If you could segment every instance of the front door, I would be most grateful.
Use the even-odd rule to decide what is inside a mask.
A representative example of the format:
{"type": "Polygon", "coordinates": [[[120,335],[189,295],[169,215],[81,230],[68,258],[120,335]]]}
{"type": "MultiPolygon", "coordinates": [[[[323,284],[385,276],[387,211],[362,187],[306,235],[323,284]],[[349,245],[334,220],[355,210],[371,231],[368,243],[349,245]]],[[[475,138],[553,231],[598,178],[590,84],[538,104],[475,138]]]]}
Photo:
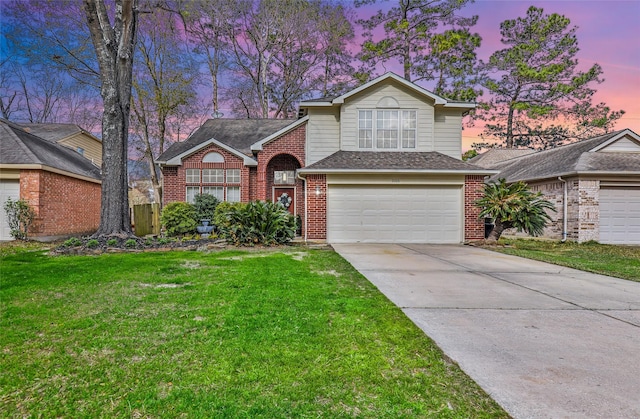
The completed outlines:
{"type": "Polygon", "coordinates": [[[273,197],[273,201],[281,203],[291,214],[295,214],[295,188],[289,187],[274,187],[273,197]]]}

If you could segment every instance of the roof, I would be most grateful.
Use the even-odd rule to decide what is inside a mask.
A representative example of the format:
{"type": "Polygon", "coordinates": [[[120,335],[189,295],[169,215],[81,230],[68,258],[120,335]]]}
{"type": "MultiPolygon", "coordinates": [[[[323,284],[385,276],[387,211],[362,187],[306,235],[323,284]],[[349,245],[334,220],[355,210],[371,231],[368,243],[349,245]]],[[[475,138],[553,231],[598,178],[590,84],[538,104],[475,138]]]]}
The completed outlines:
{"type": "Polygon", "coordinates": [[[625,129],[555,148],[526,155],[506,162],[499,174],[493,178],[505,178],[506,182],[529,181],[581,174],[629,174],[640,175],[640,136],[629,129],[625,129]],[[631,138],[633,142],[638,143],[638,152],[618,151],[602,151],[603,148],[623,138],[631,138]]]}
{"type": "Polygon", "coordinates": [[[281,130],[295,121],[290,119],[239,119],[219,118],[217,119],[209,119],[188,138],[184,141],[172,144],[169,148],[156,159],[160,163],[164,163],[193,151],[213,139],[218,143],[223,144],[247,156],[252,156],[251,147],[252,145],[281,130]]]}
{"type": "Polygon", "coordinates": [[[491,149],[468,160],[468,162],[486,168],[494,168],[505,161],[535,152],[535,150],[529,149],[499,149],[491,149]]]}
{"type": "Polygon", "coordinates": [[[392,72],[388,72],[339,96],[317,98],[300,102],[300,107],[321,106],[330,106],[343,104],[346,99],[379,83],[392,80],[434,101],[436,105],[447,107],[466,109],[470,110],[476,107],[475,103],[459,101],[449,100],[423,88],[411,82],[392,72]]]}
{"type": "Polygon", "coordinates": [[[365,151],[339,151],[305,168],[299,170],[301,174],[308,173],[355,172],[426,172],[483,174],[488,175],[497,173],[496,171],[488,170],[437,152],[387,152],[365,151]]]}
{"type": "Polygon", "coordinates": [[[101,179],[100,169],[94,165],[91,161],[70,149],[44,139],[26,131],[19,125],[0,118],[0,165],[29,166],[54,169],[98,180],[101,179]]]}
{"type": "MultiPolygon", "coordinates": [[[[61,140],[80,133],[88,133],[76,124],[46,123],[18,123],[25,131],[51,142],[57,142],[61,140]]],[[[101,140],[90,134],[94,138],[99,141],[101,140]]]]}

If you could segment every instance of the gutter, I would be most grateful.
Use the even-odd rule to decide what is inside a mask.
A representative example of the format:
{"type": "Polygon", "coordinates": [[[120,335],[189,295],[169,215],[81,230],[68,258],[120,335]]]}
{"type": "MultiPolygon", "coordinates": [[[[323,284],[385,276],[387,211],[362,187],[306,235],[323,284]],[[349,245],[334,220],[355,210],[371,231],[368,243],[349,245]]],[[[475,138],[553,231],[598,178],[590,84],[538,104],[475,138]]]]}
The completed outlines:
{"type": "Polygon", "coordinates": [[[305,177],[301,177],[299,173],[296,173],[296,177],[304,182],[304,205],[305,209],[304,214],[304,240],[305,244],[307,243],[308,231],[308,203],[307,199],[308,195],[307,186],[307,182],[305,177]]]}
{"type": "Polygon", "coordinates": [[[563,182],[563,231],[562,235],[563,237],[561,241],[562,243],[566,242],[567,238],[567,230],[568,222],[567,218],[568,214],[568,206],[567,202],[568,196],[568,188],[567,181],[558,176],[559,181],[563,182]]]}

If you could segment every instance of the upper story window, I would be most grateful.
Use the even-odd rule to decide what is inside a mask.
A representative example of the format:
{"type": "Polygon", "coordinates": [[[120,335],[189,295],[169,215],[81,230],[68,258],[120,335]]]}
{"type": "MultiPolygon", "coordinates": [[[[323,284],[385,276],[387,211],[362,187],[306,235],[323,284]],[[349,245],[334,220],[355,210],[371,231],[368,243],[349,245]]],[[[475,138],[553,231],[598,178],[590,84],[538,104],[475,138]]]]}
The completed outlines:
{"type": "Polygon", "coordinates": [[[214,152],[210,152],[204,156],[202,161],[205,163],[224,163],[224,158],[220,153],[214,152]]]}
{"type": "Polygon", "coordinates": [[[384,149],[388,150],[399,149],[413,149],[416,147],[417,129],[417,112],[413,110],[378,109],[374,110],[360,110],[358,121],[358,136],[359,148],[364,149],[384,149]]]}

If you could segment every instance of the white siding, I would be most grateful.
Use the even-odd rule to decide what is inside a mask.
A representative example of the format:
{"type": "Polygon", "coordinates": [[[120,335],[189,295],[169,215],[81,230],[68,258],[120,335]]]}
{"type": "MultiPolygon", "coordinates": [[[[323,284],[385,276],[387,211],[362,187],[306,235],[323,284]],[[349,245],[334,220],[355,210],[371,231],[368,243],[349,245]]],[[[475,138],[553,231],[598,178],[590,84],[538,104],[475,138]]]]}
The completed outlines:
{"type": "MultiPolygon", "coordinates": [[[[362,109],[375,109],[381,99],[385,97],[391,97],[397,101],[400,109],[417,110],[417,143],[415,151],[427,152],[434,151],[433,136],[433,119],[434,109],[432,104],[426,102],[428,99],[395,83],[377,85],[350,98],[341,106],[341,149],[348,151],[358,151],[357,131],[358,127],[358,111],[362,109]]],[[[457,140],[461,142],[461,136],[457,140]]]]}
{"type": "Polygon", "coordinates": [[[331,108],[309,108],[308,112],[309,118],[307,129],[307,142],[306,165],[312,164],[340,150],[340,125],[338,119],[338,108],[331,108]]]}
{"type": "Polygon", "coordinates": [[[435,127],[434,131],[435,139],[435,150],[434,150],[457,159],[461,159],[462,117],[460,110],[448,109],[438,109],[435,116],[435,127]]]}
{"type": "Polygon", "coordinates": [[[7,199],[10,198],[14,201],[20,199],[20,191],[19,180],[4,180],[0,180],[0,240],[11,240],[13,239],[10,233],[10,229],[7,222],[6,213],[4,209],[4,205],[7,199]]]}
{"type": "Polygon", "coordinates": [[[82,133],[81,133],[59,141],[59,144],[77,151],[78,146],[84,150],[84,157],[94,162],[99,168],[102,163],[102,143],[82,133]]]}
{"type": "Polygon", "coordinates": [[[623,137],[604,148],[599,151],[602,152],[633,152],[640,153],[640,145],[627,137],[623,137]]]}

